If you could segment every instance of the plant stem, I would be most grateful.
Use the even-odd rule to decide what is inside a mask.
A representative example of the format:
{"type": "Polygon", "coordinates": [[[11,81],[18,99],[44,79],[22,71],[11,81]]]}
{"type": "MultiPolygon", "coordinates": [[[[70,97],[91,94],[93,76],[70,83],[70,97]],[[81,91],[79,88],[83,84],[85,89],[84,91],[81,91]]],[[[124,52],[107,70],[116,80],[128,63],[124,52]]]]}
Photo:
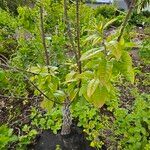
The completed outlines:
{"type": "Polygon", "coordinates": [[[73,50],[75,57],[78,68],[79,68],[79,60],[76,48],[74,43],[73,36],[72,36],[70,24],[68,16],[67,7],[67,0],[64,0],[64,20],[66,27],[67,32],[69,40],[73,50]]]}
{"type": "Polygon", "coordinates": [[[132,11],[134,8],[136,1],[137,0],[132,0],[131,4],[130,4],[128,12],[125,18],[123,23],[122,24],[119,36],[117,40],[119,42],[121,39],[124,32],[124,30],[126,26],[131,15],[132,11]]]}
{"type": "Polygon", "coordinates": [[[82,68],[80,67],[82,67],[81,64],[80,58],[81,56],[80,42],[80,23],[79,10],[79,0],[76,0],[76,23],[77,37],[77,44],[78,58],[78,67],[80,75],[82,72],[82,68]]]}
{"type": "Polygon", "coordinates": [[[41,36],[43,47],[45,54],[46,62],[45,62],[47,67],[48,67],[48,73],[50,71],[48,66],[51,65],[50,64],[49,55],[46,45],[45,36],[44,27],[44,23],[43,12],[43,8],[44,7],[40,6],[40,24],[41,32],[41,36]]]}

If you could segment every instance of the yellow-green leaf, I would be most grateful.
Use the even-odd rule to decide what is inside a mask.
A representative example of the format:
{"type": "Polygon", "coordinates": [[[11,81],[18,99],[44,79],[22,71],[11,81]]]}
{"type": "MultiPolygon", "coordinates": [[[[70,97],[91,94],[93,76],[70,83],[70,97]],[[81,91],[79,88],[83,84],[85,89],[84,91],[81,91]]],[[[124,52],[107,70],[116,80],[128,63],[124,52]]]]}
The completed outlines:
{"type": "Polygon", "coordinates": [[[114,18],[112,19],[105,24],[103,28],[104,30],[106,28],[118,19],[119,18],[114,18]]]}
{"type": "Polygon", "coordinates": [[[73,80],[74,76],[75,76],[76,72],[72,71],[66,75],[66,81],[68,82],[72,80],[73,80]]]}
{"type": "Polygon", "coordinates": [[[91,97],[88,97],[86,93],[84,93],[84,98],[85,96],[86,100],[93,104],[95,107],[101,108],[109,97],[109,94],[106,87],[100,87],[98,86],[95,91],[91,97]]]}
{"type": "Polygon", "coordinates": [[[49,112],[50,112],[53,106],[53,102],[49,100],[45,99],[41,102],[40,106],[42,106],[40,107],[48,111],[49,112]]]}
{"type": "Polygon", "coordinates": [[[102,40],[102,38],[100,37],[98,37],[94,39],[92,44],[93,46],[100,43],[102,40]]]}
{"type": "Polygon", "coordinates": [[[104,50],[104,47],[100,47],[102,48],[94,48],[90,50],[89,50],[83,54],[82,55],[80,59],[81,61],[86,60],[92,58],[96,56],[98,56],[98,54],[102,53],[100,52],[104,50]]]}
{"type": "Polygon", "coordinates": [[[70,92],[70,100],[73,101],[77,94],[79,90],[78,88],[75,89],[70,92]]]}
{"type": "Polygon", "coordinates": [[[92,79],[89,83],[87,87],[87,96],[90,97],[92,96],[98,86],[100,82],[98,78],[96,79],[92,79]]]}

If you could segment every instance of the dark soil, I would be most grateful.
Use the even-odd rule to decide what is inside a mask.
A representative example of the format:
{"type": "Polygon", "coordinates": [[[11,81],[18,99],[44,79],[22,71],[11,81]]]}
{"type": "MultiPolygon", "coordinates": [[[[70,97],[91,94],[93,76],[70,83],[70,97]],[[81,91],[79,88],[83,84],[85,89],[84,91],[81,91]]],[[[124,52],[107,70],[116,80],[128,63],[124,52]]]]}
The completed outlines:
{"type": "MultiPolygon", "coordinates": [[[[72,127],[72,131],[71,134],[64,136],[63,137],[60,133],[55,135],[50,130],[46,130],[41,133],[37,138],[36,143],[34,145],[30,145],[28,149],[31,150],[55,150],[59,147],[62,150],[96,150],[96,149],[89,146],[89,142],[85,139],[85,135],[83,134],[82,129],[81,129],[77,127],[72,127]]],[[[105,150],[107,149],[103,146],[102,149],[105,150]]]]}

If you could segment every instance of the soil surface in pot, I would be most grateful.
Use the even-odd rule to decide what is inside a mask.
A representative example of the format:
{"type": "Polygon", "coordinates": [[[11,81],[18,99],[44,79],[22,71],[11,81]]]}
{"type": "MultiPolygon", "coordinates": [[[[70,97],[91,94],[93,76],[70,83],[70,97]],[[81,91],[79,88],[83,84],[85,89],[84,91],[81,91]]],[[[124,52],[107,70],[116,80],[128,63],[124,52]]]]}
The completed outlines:
{"type": "MultiPolygon", "coordinates": [[[[28,149],[31,150],[55,150],[59,149],[64,150],[96,150],[96,148],[93,148],[89,146],[89,142],[86,140],[84,135],[81,129],[76,127],[75,126],[72,130],[71,134],[64,136],[63,136],[59,133],[55,135],[50,130],[46,130],[41,133],[37,139],[35,144],[29,147],[28,149]]],[[[106,150],[106,148],[104,147],[102,147],[102,150],[106,150]]]]}

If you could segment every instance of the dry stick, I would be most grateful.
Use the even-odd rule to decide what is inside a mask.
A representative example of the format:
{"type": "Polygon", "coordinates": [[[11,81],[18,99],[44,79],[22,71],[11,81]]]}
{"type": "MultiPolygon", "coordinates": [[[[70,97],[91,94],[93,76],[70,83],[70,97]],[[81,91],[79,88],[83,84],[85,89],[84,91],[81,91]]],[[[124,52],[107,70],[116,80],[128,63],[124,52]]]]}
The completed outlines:
{"type": "Polygon", "coordinates": [[[49,56],[49,54],[46,46],[45,35],[44,29],[44,25],[43,21],[44,23],[43,14],[43,8],[44,7],[40,6],[40,22],[41,34],[42,42],[44,51],[45,51],[46,65],[48,68],[48,73],[50,71],[48,66],[50,65],[49,56]]]}
{"type": "Polygon", "coordinates": [[[125,18],[123,23],[122,24],[119,37],[118,37],[117,41],[119,42],[120,41],[122,36],[124,32],[124,30],[128,22],[130,16],[132,12],[132,11],[134,8],[136,1],[137,0],[132,0],[132,1],[129,8],[128,12],[125,18]]]}
{"type": "Polygon", "coordinates": [[[75,55],[77,66],[79,66],[79,61],[77,60],[79,60],[76,48],[75,47],[74,41],[73,38],[71,31],[70,23],[69,20],[67,10],[67,0],[64,0],[64,20],[66,27],[67,32],[70,42],[71,45],[74,53],[75,55]]]}

